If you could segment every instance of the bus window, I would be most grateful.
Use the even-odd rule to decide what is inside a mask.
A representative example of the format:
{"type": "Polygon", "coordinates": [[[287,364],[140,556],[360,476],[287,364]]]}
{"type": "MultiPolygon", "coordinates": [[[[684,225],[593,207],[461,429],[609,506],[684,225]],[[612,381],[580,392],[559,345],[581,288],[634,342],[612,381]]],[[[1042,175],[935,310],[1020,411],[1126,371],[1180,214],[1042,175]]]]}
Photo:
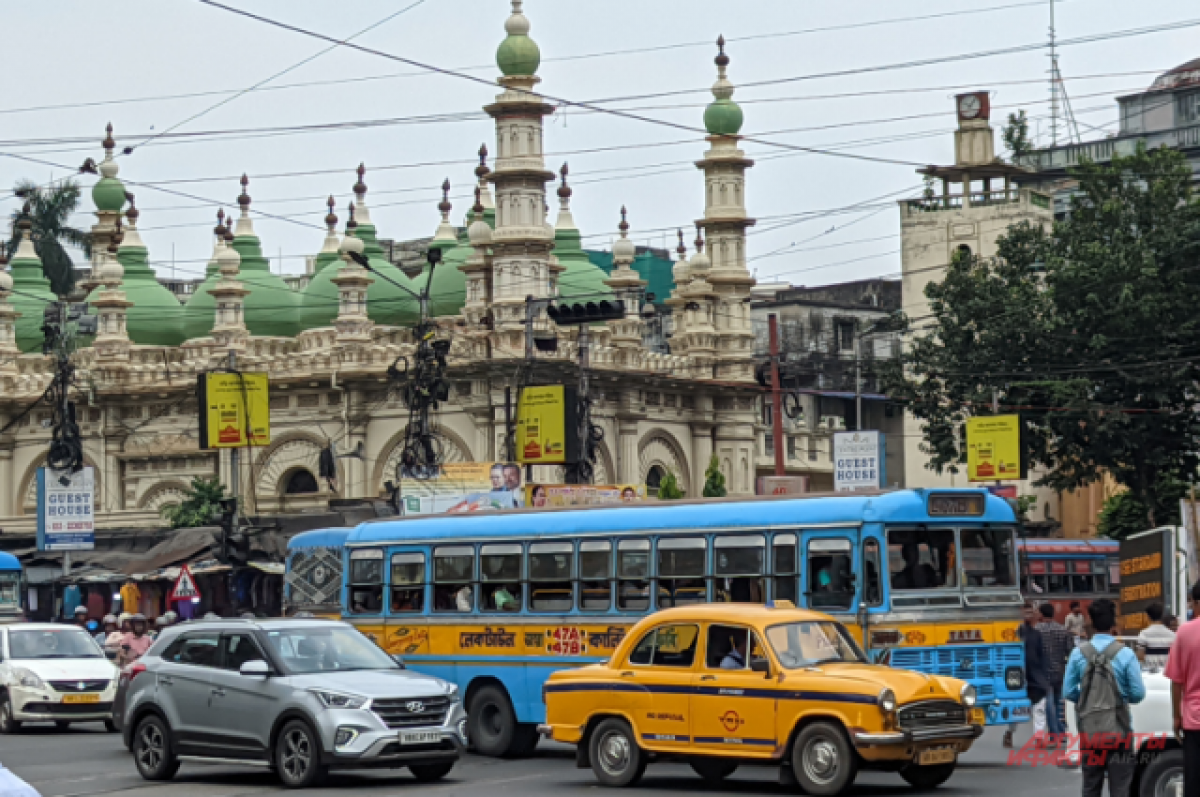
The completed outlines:
{"type": "Polygon", "coordinates": [[[881,579],[882,567],[879,541],[874,539],[866,539],[864,543],[864,602],[869,606],[878,606],[882,604],[882,588],[881,579]]]}
{"type": "Polygon", "coordinates": [[[963,582],[966,587],[984,587],[1013,586],[1015,582],[1013,572],[1013,531],[1009,529],[963,529],[961,533],[963,582]]]}
{"type": "Polygon", "coordinates": [[[754,536],[718,537],[714,540],[714,574],[716,578],[716,600],[720,602],[749,603],[760,603],[764,601],[763,575],[764,567],[765,537],[761,535],[754,536]]]}
{"type": "Polygon", "coordinates": [[[529,545],[529,577],[530,611],[542,611],[569,612],[574,606],[572,583],[574,553],[572,544],[568,542],[560,543],[537,543],[529,545]]]}
{"type": "Polygon", "coordinates": [[[796,534],[779,534],[774,537],[773,544],[773,563],[772,572],[774,576],[772,598],[778,600],[786,600],[795,603],[797,597],[796,534]]]}
{"type": "Polygon", "coordinates": [[[650,566],[650,540],[621,540],[618,546],[618,608],[627,611],[644,611],[649,608],[650,588],[649,574],[650,566]]]}
{"type": "Polygon", "coordinates": [[[471,612],[474,607],[472,583],[474,572],[475,550],[469,546],[438,547],[434,552],[434,612],[471,612]]]}
{"type": "Polygon", "coordinates": [[[501,611],[508,612],[520,611],[521,606],[521,568],[522,546],[519,544],[483,545],[480,554],[481,610],[489,612],[501,611]]]}
{"type": "Polygon", "coordinates": [[[852,547],[848,538],[816,538],[809,540],[807,555],[809,564],[808,575],[808,588],[809,608],[820,609],[848,610],[852,607],[855,589],[852,574],[852,547]]]}
{"type": "Polygon", "coordinates": [[[611,606],[612,548],[610,541],[582,541],[579,550],[580,587],[579,608],[584,611],[607,611],[611,606]]]}
{"type": "Polygon", "coordinates": [[[352,614],[377,614],[383,610],[383,566],[384,552],[378,548],[366,550],[351,550],[350,555],[350,572],[349,576],[350,608],[352,614]]]}
{"type": "Polygon", "coordinates": [[[658,541],[658,609],[707,602],[705,571],[706,542],[704,538],[692,538],[678,539],[669,538],[658,541]]]}
{"type": "Polygon", "coordinates": [[[425,554],[418,552],[393,554],[391,561],[391,612],[396,613],[415,613],[424,611],[425,554]]]}
{"type": "Polygon", "coordinates": [[[892,590],[914,590],[937,589],[957,586],[955,567],[954,532],[948,529],[906,529],[888,531],[889,555],[889,570],[892,590]]]}

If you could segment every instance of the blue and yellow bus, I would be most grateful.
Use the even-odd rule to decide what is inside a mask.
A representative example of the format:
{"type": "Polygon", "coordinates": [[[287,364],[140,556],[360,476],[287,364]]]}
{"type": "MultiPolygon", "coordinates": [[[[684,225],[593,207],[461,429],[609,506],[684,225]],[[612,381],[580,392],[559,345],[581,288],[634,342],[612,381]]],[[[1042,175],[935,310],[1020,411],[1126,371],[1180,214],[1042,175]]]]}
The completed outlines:
{"type": "Polygon", "coordinates": [[[23,584],[23,569],[17,557],[5,552],[0,552],[0,623],[20,621],[23,617],[23,604],[22,600],[23,584]]]}
{"type": "Polygon", "coordinates": [[[411,667],[459,684],[469,712],[471,742],[486,755],[516,755],[533,748],[545,711],[540,690],[550,671],[606,660],[634,622],[657,609],[707,601],[750,602],[786,600],[831,614],[851,629],[876,662],[965,679],[974,684],[990,724],[1018,722],[1028,717],[1015,545],[1016,518],[1008,503],[981,490],[907,491],[835,496],[702,500],[584,509],[508,511],[373,521],[357,526],[345,541],[342,615],[411,667]]]}
{"type": "Polygon", "coordinates": [[[347,528],[325,528],[299,533],[288,540],[282,600],[283,614],[293,616],[302,611],[317,617],[337,618],[341,616],[342,579],[345,545],[351,530],[347,528]]]}

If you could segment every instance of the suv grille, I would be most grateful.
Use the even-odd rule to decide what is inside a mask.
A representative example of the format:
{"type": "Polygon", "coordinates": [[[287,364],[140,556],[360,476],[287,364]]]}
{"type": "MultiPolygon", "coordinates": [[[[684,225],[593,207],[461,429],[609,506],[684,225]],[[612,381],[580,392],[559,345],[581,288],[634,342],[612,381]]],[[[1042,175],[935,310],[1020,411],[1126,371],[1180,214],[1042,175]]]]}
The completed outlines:
{"type": "Polygon", "coordinates": [[[438,726],[442,724],[450,706],[450,698],[443,696],[416,698],[395,698],[373,699],[371,708],[389,728],[402,728],[424,726],[438,726]]]}
{"type": "Polygon", "coordinates": [[[951,701],[925,701],[901,707],[898,712],[899,725],[902,730],[917,730],[967,724],[966,709],[961,705],[951,701]]]}
{"type": "Polygon", "coordinates": [[[48,681],[49,684],[56,692],[63,693],[102,692],[109,686],[109,680],[64,680],[62,681],[48,681]]]}

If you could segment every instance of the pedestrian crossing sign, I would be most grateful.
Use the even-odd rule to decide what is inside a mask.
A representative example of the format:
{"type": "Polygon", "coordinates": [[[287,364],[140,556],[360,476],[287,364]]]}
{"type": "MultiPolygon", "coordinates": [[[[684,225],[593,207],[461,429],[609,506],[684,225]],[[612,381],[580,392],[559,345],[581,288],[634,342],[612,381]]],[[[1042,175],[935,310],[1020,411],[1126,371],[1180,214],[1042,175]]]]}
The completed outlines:
{"type": "Polygon", "coordinates": [[[170,601],[187,601],[198,600],[201,596],[195,580],[188,566],[184,565],[182,568],[169,598],[170,601]]]}

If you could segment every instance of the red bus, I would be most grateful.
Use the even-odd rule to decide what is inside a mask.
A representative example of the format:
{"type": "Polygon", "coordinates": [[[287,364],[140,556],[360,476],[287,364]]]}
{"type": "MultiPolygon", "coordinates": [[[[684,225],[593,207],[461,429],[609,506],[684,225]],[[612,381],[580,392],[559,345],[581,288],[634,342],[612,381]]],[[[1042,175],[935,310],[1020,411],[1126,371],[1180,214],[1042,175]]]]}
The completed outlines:
{"type": "Polygon", "coordinates": [[[1021,565],[1021,592],[1025,598],[1039,604],[1048,602],[1055,606],[1055,619],[1061,622],[1067,613],[1071,602],[1078,601],[1085,613],[1090,601],[1108,597],[1115,602],[1119,600],[1119,542],[1110,540],[1058,539],[1026,539],[1018,541],[1018,554],[1021,565]]]}

